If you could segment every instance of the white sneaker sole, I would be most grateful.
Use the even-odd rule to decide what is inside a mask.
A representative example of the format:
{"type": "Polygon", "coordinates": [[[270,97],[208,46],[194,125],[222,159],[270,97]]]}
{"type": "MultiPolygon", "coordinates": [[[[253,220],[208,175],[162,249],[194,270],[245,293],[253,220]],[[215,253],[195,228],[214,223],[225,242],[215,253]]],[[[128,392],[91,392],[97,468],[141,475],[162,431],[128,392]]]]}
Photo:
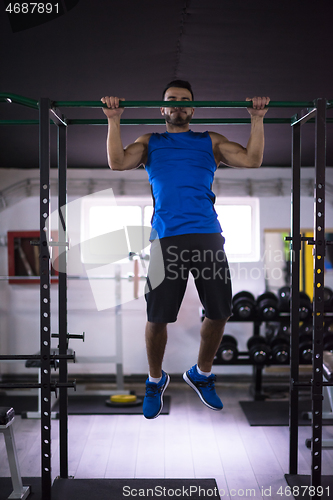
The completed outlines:
{"type": "Polygon", "coordinates": [[[204,400],[203,396],[202,395],[196,386],[195,386],[187,375],[187,371],[183,374],[183,378],[186,383],[197,393],[201,401],[209,408],[215,411],[219,411],[223,409],[223,405],[222,408],[217,408],[212,406],[204,400]]]}
{"type": "Polygon", "coordinates": [[[161,405],[158,413],[153,417],[144,417],[148,419],[150,419],[148,420],[154,419],[158,417],[162,411],[163,407],[163,396],[166,389],[170,381],[170,377],[167,373],[166,375],[167,379],[166,378],[166,382],[161,393],[161,405]]]}

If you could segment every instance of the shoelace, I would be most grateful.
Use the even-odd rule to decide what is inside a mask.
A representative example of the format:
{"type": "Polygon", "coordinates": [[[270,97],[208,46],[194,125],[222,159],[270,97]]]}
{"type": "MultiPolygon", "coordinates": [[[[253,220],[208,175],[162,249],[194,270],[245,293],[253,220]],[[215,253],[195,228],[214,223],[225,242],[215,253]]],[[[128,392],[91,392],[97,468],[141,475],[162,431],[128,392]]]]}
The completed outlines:
{"type": "Polygon", "coordinates": [[[157,384],[149,383],[147,383],[146,388],[146,396],[149,397],[155,397],[157,393],[161,392],[162,387],[160,388],[157,387],[157,384]]]}
{"type": "Polygon", "coordinates": [[[198,386],[203,387],[211,391],[215,390],[215,387],[216,375],[212,375],[206,379],[208,380],[206,381],[198,382],[194,385],[198,386]]]}

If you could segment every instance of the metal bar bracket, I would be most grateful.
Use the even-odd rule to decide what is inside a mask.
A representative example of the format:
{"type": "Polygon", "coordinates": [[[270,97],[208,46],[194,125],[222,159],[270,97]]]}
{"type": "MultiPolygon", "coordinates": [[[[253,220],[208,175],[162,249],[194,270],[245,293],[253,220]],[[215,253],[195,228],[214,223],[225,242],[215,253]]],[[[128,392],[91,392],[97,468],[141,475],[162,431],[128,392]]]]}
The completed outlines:
{"type": "Polygon", "coordinates": [[[316,107],[312,108],[313,109],[308,108],[304,110],[302,110],[299,114],[295,114],[291,119],[291,126],[293,126],[299,123],[302,125],[312,118],[312,116],[316,113],[317,109],[316,107]]]}

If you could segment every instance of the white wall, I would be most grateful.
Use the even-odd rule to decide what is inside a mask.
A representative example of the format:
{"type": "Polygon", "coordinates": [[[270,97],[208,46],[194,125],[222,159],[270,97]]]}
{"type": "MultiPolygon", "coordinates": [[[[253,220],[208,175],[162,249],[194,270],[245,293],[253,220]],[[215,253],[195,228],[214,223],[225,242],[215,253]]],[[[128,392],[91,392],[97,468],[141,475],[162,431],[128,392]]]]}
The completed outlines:
{"type": "MultiPolygon", "coordinates": [[[[6,281],[0,281],[0,352],[14,354],[36,353],[39,349],[39,287],[35,285],[8,285],[6,281]]],[[[82,356],[99,356],[112,355],[115,351],[115,309],[97,311],[88,281],[68,281],[68,331],[74,333],[85,332],[86,338],[85,343],[73,339],[70,345],[76,352],[78,359],[82,356]]],[[[169,325],[169,339],[166,352],[164,368],[171,373],[181,373],[196,362],[199,340],[200,321],[198,312],[200,304],[192,279],[190,280],[177,323],[169,325]]],[[[144,297],[123,304],[122,312],[124,374],[146,373],[147,367],[144,339],[144,330],[146,318],[144,297]]],[[[6,234],[8,230],[36,230],[39,226],[39,200],[36,196],[24,199],[0,213],[0,236],[6,234]]],[[[283,196],[260,198],[260,213],[261,243],[265,229],[290,227],[290,193],[283,196]]],[[[233,283],[233,293],[246,288],[256,295],[264,291],[264,276],[262,271],[263,261],[255,263],[230,264],[235,276],[233,283]]],[[[230,169],[217,171],[217,176],[220,180],[227,179],[238,179],[242,176],[256,180],[290,176],[290,169],[263,169],[247,172],[230,169]]],[[[69,363],[69,373],[115,373],[115,366],[111,364],[79,363],[75,364],[69,363]]],[[[38,177],[38,171],[21,171],[0,170],[0,181],[2,189],[27,176],[38,177]]],[[[226,331],[237,336],[241,349],[245,349],[246,339],[252,335],[251,324],[228,323],[226,331]]],[[[301,226],[308,228],[313,227],[313,199],[309,197],[302,197],[301,210],[301,226]]],[[[109,178],[110,171],[69,170],[69,176],[80,178],[92,176],[96,178],[109,178]]],[[[52,332],[57,332],[57,285],[52,285],[51,296],[52,322],[52,332]]],[[[21,373],[25,371],[24,363],[0,363],[0,373],[21,373]]],[[[251,367],[224,367],[214,367],[215,373],[251,373],[251,367]]],[[[0,275],[8,275],[7,262],[7,248],[3,246],[0,249],[0,275]]],[[[326,203],[326,227],[333,227],[333,203],[326,203]]],[[[133,178],[145,178],[147,174],[143,171],[134,171],[133,178]]],[[[313,179],[313,169],[306,169],[305,175],[313,179]]],[[[131,291],[133,284],[123,283],[124,287],[131,291]]],[[[328,169],[328,178],[332,183],[332,169],[328,169]]],[[[52,208],[56,208],[56,199],[52,197],[52,208]]],[[[131,270],[132,263],[124,270],[124,274],[131,270]]],[[[56,347],[57,343],[54,339],[52,346],[56,347]]]]}

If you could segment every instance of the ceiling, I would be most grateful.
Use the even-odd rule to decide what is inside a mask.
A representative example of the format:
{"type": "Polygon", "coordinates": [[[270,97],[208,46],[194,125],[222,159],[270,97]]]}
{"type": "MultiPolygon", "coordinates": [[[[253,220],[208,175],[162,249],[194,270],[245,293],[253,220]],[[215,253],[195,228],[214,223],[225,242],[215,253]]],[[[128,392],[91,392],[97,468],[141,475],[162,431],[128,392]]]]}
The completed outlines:
{"type": "MultiPolygon", "coordinates": [[[[117,95],[128,100],[160,100],[162,90],[167,82],[175,78],[185,79],[191,82],[196,100],[240,100],[257,95],[268,95],[274,101],[310,101],[322,97],[333,100],[333,46],[332,25],[333,3],[329,1],[281,0],[277,1],[257,0],[62,0],[58,3],[64,12],[54,19],[43,17],[8,16],[3,9],[0,15],[0,31],[1,63],[0,92],[13,93],[38,100],[41,96],[54,100],[98,100],[105,95],[117,95]]],[[[38,126],[0,126],[0,168],[38,168],[38,126]]],[[[105,126],[69,126],[68,168],[107,168],[105,141],[107,130],[105,126]]],[[[266,145],[263,165],[273,167],[290,166],[291,150],[291,129],[289,125],[266,124],[266,145]]],[[[246,146],[250,131],[250,125],[193,126],[193,131],[214,130],[246,146]]],[[[15,104],[0,103],[0,119],[38,119],[38,111],[15,104]]],[[[302,129],[302,144],[303,166],[314,166],[314,125],[306,124],[302,129]]],[[[164,130],[163,126],[135,126],[122,126],[123,144],[127,145],[144,133],[164,130]]],[[[211,110],[196,109],[196,117],[248,117],[247,109],[211,110]]],[[[62,112],[69,118],[104,118],[102,110],[63,108],[62,112]]],[[[160,117],[158,109],[126,109],[123,118],[160,117]]],[[[292,117],[299,109],[270,108],[266,117],[292,117]]],[[[328,124],[327,165],[333,166],[332,124],[328,124]]],[[[56,126],[52,130],[52,166],[56,165],[56,126]]],[[[333,118],[333,110],[328,110],[328,116],[333,118]]]]}

